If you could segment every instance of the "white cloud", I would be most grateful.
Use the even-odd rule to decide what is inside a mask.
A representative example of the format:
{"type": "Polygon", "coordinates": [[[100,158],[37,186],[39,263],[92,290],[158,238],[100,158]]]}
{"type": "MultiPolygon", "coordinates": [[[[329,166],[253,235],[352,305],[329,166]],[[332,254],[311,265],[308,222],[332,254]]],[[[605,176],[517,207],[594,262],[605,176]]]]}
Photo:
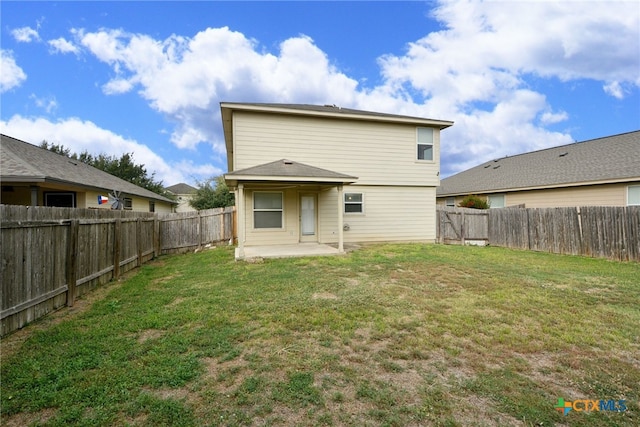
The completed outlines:
{"type": "Polygon", "coordinates": [[[549,131],[544,127],[569,119],[566,111],[554,112],[543,94],[527,89],[530,77],[565,81],[586,79],[607,82],[603,87],[606,93],[621,100],[626,94],[622,85],[640,87],[640,14],[637,2],[493,2],[446,0],[433,12],[444,28],[408,45],[406,55],[383,55],[379,60],[387,89],[396,99],[414,91],[419,93],[413,99],[424,106],[427,116],[455,120],[455,126],[442,134],[447,147],[443,149],[443,176],[462,170],[491,158],[572,142],[570,135],[549,131]]]}
{"type": "Polygon", "coordinates": [[[80,153],[86,150],[90,153],[97,154],[103,153],[118,157],[125,153],[133,153],[135,163],[144,164],[149,174],[155,173],[155,178],[162,181],[166,186],[181,182],[191,182],[195,179],[205,179],[211,176],[211,172],[218,172],[216,168],[210,165],[197,165],[183,161],[178,161],[174,164],[169,164],[145,145],[102,128],[90,121],[86,121],[76,118],[69,118],[54,122],[44,118],[31,118],[15,115],[7,121],[0,121],[0,126],[5,134],[38,145],[44,140],[49,142],[63,145],[73,152],[80,153]]]}
{"type": "Polygon", "coordinates": [[[60,53],[64,54],[68,53],[79,54],[79,49],[76,45],[62,37],[60,38],[48,41],[48,45],[49,44],[53,53],[60,53]]]}
{"type": "Polygon", "coordinates": [[[55,96],[47,97],[38,97],[34,94],[32,94],[28,97],[33,100],[35,105],[40,108],[45,110],[46,112],[50,114],[56,110],[58,106],[58,103],[55,96]]]}
{"type": "Polygon", "coordinates": [[[124,93],[139,85],[142,96],[158,111],[166,114],[178,124],[171,137],[172,143],[181,148],[194,148],[198,143],[209,142],[217,153],[224,153],[224,144],[220,135],[219,110],[218,103],[222,100],[232,100],[294,102],[302,100],[313,103],[353,102],[357,83],[332,67],[326,55],[306,36],[295,37],[281,42],[279,55],[258,52],[256,42],[226,28],[209,29],[200,32],[190,39],[174,36],[160,42],[144,35],[126,33],[120,30],[104,30],[94,33],[76,31],[83,46],[104,62],[112,66],[117,76],[103,85],[103,91],[108,94],[124,93]]]}
{"type": "Polygon", "coordinates": [[[11,33],[15,40],[19,42],[29,43],[35,41],[39,41],[40,37],[37,31],[29,27],[21,27],[23,28],[18,28],[11,31],[11,33]]]}
{"type": "Polygon", "coordinates": [[[568,114],[565,111],[554,113],[550,111],[545,111],[540,118],[541,123],[546,125],[549,124],[553,124],[565,121],[569,118],[568,114]]]}
{"type": "Polygon", "coordinates": [[[13,53],[10,51],[2,49],[0,52],[0,93],[3,93],[11,89],[19,86],[26,80],[27,76],[23,70],[18,66],[13,57],[13,53]]]}
{"type": "Polygon", "coordinates": [[[404,55],[386,55],[378,58],[383,83],[375,87],[360,87],[357,81],[339,70],[311,38],[302,35],[283,40],[275,53],[241,33],[225,28],[208,28],[191,37],[174,35],[163,40],[122,30],[105,29],[98,31],[72,30],[78,45],[112,68],[114,74],[102,85],[103,93],[114,95],[137,90],[150,106],[176,124],[170,139],[179,148],[192,149],[202,142],[210,144],[215,154],[224,155],[218,102],[222,101],[328,103],[349,107],[451,120],[457,123],[443,133],[443,175],[477,164],[489,158],[572,142],[571,135],[546,129],[568,119],[571,114],[551,104],[541,90],[530,87],[531,79],[569,81],[591,80],[602,82],[604,92],[620,100],[640,87],[640,17],[637,2],[497,2],[470,0],[442,0],[432,12],[443,28],[408,44],[404,55]]]}
{"type": "MultiPolygon", "coordinates": [[[[184,160],[174,165],[175,169],[185,176],[190,178],[188,182],[202,182],[209,178],[221,175],[226,171],[209,164],[201,165],[195,165],[192,161],[184,160]]],[[[167,183],[168,187],[173,183],[167,183]]]]}
{"type": "Polygon", "coordinates": [[[603,90],[608,94],[618,99],[623,99],[625,95],[625,91],[620,83],[616,81],[603,85],[603,90]]]}
{"type": "Polygon", "coordinates": [[[112,79],[102,87],[104,93],[108,95],[122,94],[128,92],[133,88],[134,84],[130,81],[126,79],[112,79]]]}

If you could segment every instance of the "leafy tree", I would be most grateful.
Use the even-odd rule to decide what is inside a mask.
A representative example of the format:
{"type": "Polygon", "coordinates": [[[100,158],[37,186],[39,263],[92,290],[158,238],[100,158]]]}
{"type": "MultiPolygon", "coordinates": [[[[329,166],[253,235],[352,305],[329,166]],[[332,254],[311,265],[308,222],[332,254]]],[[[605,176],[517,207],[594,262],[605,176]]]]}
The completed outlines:
{"type": "Polygon", "coordinates": [[[478,209],[487,209],[490,207],[487,200],[476,195],[469,195],[465,197],[461,201],[458,206],[461,207],[471,208],[478,209]]]}
{"type": "Polygon", "coordinates": [[[194,208],[198,210],[202,210],[222,207],[233,206],[235,202],[234,194],[230,192],[226,184],[222,175],[216,177],[210,178],[206,181],[197,183],[197,189],[189,203],[194,208]]]}
{"type": "Polygon", "coordinates": [[[43,139],[39,147],[43,148],[61,155],[75,159],[77,159],[77,155],[74,153],[72,154],[70,149],[61,144],[56,144],[50,143],[43,139]]]}
{"type": "Polygon", "coordinates": [[[55,144],[44,141],[39,146],[48,150],[80,161],[115,176],[170,199],[175,200],[175,196],[164,188],[162,181],[156,181],[155,176],[155,172],[149,175],[143,164],[136,164],[133,160],[133,153],[125,153],[120,157],[114,156],[110,156],[104,153],[94,156],[85,150],[79,155],[60,144],[55,144]]]}

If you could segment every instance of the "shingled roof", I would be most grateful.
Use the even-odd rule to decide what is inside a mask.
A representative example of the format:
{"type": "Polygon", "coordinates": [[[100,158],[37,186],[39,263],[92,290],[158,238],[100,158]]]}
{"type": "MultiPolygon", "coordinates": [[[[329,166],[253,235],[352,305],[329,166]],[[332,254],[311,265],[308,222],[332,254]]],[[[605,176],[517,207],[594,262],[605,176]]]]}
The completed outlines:
{"type": "Polygon", "coordinates": [[[167,187],[165,187],[165,189],[175,194],[189,194],[194,193],[198,190],[197,189],[185,183],[180,183],[167,187]]]}
{"type": "Polygon", "coordinates": [[[640,181],[640,130],[627,133],[580,142],[488,161],[477,166],[442,180],[437,192],[438,197],[474,194],[481,194],[511,191],[606,183],[640,181]]]}
{"type": "Polygon", "coordinates": [[[281,159],[276,161],[232,172],[225,175],[225,180],[233,186],[239,181],[271,181],[275,180],[279,181],[302,182],[327,183],[352,183],[356,181],[357,177],[352,176],[332,171],[285,159],[281,159]]]}
{"type": "Polygon", "coordinates": [[[119,191],[126,194],[172,203],[176,203],[171,200],[162,196],[79,161],[53,152],[6,135],[2,134],[0,148],[0,179],[3,183],[16,182],[50,182],[66,184],[92,189],[110,191],[119,191]]]}

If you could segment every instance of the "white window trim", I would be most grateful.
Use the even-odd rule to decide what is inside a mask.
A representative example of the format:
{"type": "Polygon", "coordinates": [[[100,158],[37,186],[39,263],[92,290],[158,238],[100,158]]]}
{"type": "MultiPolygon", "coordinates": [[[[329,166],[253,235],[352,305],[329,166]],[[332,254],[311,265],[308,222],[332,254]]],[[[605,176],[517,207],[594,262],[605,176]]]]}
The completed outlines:
{"type": "Polygon", "coordinates": [[[252,191],[252,230],[259,231],[264,231],[285,230],[285,223],[284,208],[285,204],[284,193],[281,191],[252,191]],[[259,193],[269,193],[273,194],[276,193],[281,195],[281,201],[282,209],[255,209],[255,194],[259,193]],[[255,211],[262,212],[281,212],[281,227],[255,227],[255,211]]]}
{"type": "Polygon", "coordinates": [[[343,195],[343,213],[346,215],[364,215],[365,211],[365,194],[362,192],[356,192],[353,191],[349,192],[345,192],[343,195]],[[362,201],[358,203],[354,203],[354,202],[347,203],[346,198],[348,194],[360,194],[361,196],[362,201]],[[361,204],[361,212],[347,212],[346,209],[346,205],[349,204],[353,205],[357,204],[361,204]]]}
{"type": "Polygon", "coordinates": [[[626,198],[626,205],[629,206],[640,206],[640,204],[630,204],[629,196],[632,188],[637,188],[639,192],[640,190],[640,185],[629,185],[628,187],[627,185],[626,198]]]}
{"type": "Polygon", "coordinates": [[[416,139],[415,154],[415,158],[417,162],[422,162],[435,163],[435,133],[433,128],[427,127],[416,127],[416,139]],[[431,146],[432,159],[418,159],[418,146],[423,145],[431,146]],[[431,130],[432,138],[430,143],[421,143],[419,140],[419,129],[427,129],[431,130]]]}
{"type": "Polygon", "coordinates": [[[446,197],[445,200],[445,206],[448,207],[454,207],[456,206],[455,199],[456,199],[454,195],[453,197],[446,197]],[[449,204],[449,200],[450,202],[452,199],[452,204],[449,204]]]}

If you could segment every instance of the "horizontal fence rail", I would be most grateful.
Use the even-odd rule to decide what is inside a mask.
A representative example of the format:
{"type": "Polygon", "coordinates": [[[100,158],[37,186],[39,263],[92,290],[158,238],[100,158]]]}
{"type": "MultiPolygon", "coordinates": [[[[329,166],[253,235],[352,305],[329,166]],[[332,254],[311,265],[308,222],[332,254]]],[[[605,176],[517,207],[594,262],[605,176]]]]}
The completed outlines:
{"type": "Polygon", "coordinates": [[[485,240],[491,245],[564,254],[580,255],[626,261],[640,261],[640,206],[614,207],[591,207],[540,208],[506,208],[482,210],[475,210],[447,207],[437,207],[437,236],[439,242],[464,244],[470,240],[485,240]]]}
{"type": "Polygon", "coordinates": [[[233,240],[233,208],[222,208],[184,214],[162,214],[91,209],[35,207],[0,205],[2,256],[0,267],[1,288],[0,335],[5,335],[64,306],[72,306],[76,298],[95,288],[119,277],[124,273],[162,254],[191,250],[210,243],[233,240]]]}

